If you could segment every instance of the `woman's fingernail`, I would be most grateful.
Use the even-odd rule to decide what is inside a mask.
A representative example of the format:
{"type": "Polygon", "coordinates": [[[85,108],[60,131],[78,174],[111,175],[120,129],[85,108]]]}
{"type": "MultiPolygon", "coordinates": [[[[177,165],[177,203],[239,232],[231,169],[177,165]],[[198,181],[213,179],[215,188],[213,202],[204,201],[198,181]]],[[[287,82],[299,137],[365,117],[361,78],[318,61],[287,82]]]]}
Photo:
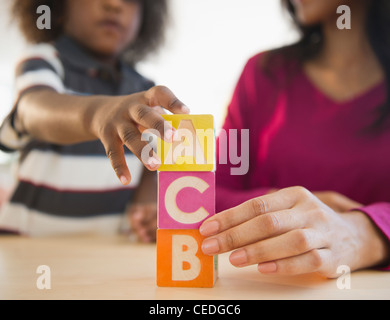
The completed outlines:
{"type": "Polygon", "coordinates": [[[120,180],[123,185],[127,185],[128,184],[128,180],[125,176],[121,176],[120,179],[120,180]]]}
{"type": "Polygon", "coordinates": [[[218,221],[209,221],[202,224],[199,230],[201,234],[202,235],[206,237],[209,236],[215,235],[219,230],[219,225],[218,221]]]}
{"type": "Polygon", "coordinates": [[[219,252],[219,244],[217,239],[207,239],[203,241],[202,246],[202,250],[204,254],[211,255],[215,254],[219,252]]]}
{"type": "Polygon", "coordinates": [[[258,271],[261,273],[275,273],[277,270],[277,266],[275,262],[265,262],[267,263],[262,263],[258,265],[258,271]]]}
{"type": "Polygon", "coordinates": [[[241,249],[236,251],[231,254],[229,259],[232,264],[236,266],[242,266],[246,264],[247,264],[248,260],[247,254],[245,250],[243,249],[241,249]]]}

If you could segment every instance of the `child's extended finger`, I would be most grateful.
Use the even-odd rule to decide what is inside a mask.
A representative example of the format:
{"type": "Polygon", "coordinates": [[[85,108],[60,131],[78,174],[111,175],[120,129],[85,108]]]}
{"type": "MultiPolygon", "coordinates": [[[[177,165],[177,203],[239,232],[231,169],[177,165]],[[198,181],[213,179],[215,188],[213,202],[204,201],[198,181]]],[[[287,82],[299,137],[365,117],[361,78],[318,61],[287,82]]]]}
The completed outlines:
{"type": "Polygon", "coordinates": [[[147,99],[149,107],[160,106],[168,110],[173,113],[178,114],[189,114],[190,112],[189,108],[175,96],[171,90],[164,86],[156,86],[145,92],[145,98],[147,99]]]}
{"type": "Polygon", "coordinates": [[[118,178],[123,185],[128,185],[131,180],[131,175],[126,163],[123,145],[118,138],[114,138],[111,134],[110,137],[102,137],[101,140],[105,148],[106,154],[110,161],[111,165],[115,172],[118,178]]]}
{"type": "Polygon", "coordinates": [[[137,107],[129,109],[130,116],[133,121],[143,128],[156,130],[158,132],[158,136],[168,142],[172,142],[172,140],[176,130],[169,122],[165,121],[161,115],[155,110],[149,106],[140,104],[137,107]]]}

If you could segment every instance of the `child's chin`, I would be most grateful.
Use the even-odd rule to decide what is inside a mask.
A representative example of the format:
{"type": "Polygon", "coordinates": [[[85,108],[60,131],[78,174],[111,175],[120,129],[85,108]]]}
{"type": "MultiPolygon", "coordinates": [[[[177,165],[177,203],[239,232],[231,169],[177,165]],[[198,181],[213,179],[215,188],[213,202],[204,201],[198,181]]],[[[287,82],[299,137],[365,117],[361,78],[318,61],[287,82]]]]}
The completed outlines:
{"type": "Polygon", "coordinates": [[[107,43],[103,43],[95,44],[97,45],[90,49],[98,55],[98,56],[110,58],[118,56],[121,51],[123,50],[123,46],[119,44],[115,43],[111,43],[109,42],[107,43]]]}

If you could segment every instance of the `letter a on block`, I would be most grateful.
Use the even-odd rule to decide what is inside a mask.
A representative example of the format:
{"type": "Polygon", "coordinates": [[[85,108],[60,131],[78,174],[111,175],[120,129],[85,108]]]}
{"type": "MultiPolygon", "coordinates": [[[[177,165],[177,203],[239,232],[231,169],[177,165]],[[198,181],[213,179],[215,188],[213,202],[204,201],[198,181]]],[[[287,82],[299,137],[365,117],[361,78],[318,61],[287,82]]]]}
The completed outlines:
{"type": "Polygon", "coordinates": [[[198,229],[204,220],[215,214],[215,172],[158,172],[158,228],[163,229],[198,229]]]}
{"type": "Polygon", "coordinates": [[[215,167],[215,136],[213,115],[163,115],[164,119],[172,124],[177,131],[176,136],[171,144],[160,139],[157,145],[157,153],[161,161],[161,165],[158,171],[213,171],[215,167]]]}
{"type": "Polygon", "coordinates": [[[200,234],[198,230],[167,230],[159,229],[157,232],[157,285],[163,287],[213,287],[217,278],[218,263],[217,256],[215,257],[204,255],[201,250],[201,244],[204,238],[200,234]]]}

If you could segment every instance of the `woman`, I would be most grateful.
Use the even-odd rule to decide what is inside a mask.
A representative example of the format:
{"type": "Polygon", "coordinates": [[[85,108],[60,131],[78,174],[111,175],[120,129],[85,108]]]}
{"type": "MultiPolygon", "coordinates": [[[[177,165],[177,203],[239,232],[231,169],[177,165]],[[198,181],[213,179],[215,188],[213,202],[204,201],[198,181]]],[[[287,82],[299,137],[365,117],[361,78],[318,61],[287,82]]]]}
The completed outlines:
{"type": "MultiPolygon", "coordinates": [[[[250,129],[250,170],[246,176],[231,176],[229,165],[219,165],[217,172],[217,210],[223,212],[204,222],[200,230],[205,237],[202,247],[203,252],[210,255],[231,251],[230,262],[239,268],[257,263],[259,272],[267,274],[298,274],[317,272],[327,277],[338,277],[337,268],[345,264],[352,270],[389,266],[390,216],[390,99],[385,96],[390,89],[390,37],[390,6],[388,1],[294,0],[284,2],[302,33],[301,41],[291,46],[257,55],[249,60],[239,81],[223,129],[250,129]],[[347,5],[351,8],[352,29],[337,29],[337,7],[347,5]]],[[[221,146],[228,145],[228,141],[222,141],[221,146]]]]}

